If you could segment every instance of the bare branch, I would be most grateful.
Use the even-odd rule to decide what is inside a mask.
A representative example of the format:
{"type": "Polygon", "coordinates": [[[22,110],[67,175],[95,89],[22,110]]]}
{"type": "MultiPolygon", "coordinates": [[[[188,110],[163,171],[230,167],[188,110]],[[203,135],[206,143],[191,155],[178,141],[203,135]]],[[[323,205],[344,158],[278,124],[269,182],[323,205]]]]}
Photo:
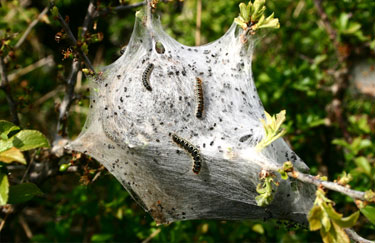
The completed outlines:
{"type": "Polygon", "coordinates": [[[145,5],[146,3],[146,1],[145,1],[137,3],[128,5],[123,5],[111,8],[110,7],[103,10],[97,11],[95,12],[94,17],[95,18],[108,14],[114,12],[126,10],[139,7],[145,5]]]}
{"type": "MultiPolygon", "coordinates": [[[[74,89],[76,84],[78,71],[80,70],[80,61],[73,60],[71,71],[67,79],[66,84],[66,88],[64,97],[59,109],[59,114],[57,127],[56,132],[53,143],[52,153],[59,157],[63,155],[64,151],[64,146],[68,140],[64,138],[66,131],[66,123],[70,107],[74,99],[74,89]]],[[[82,27],[82,32],[80,38],[84,37],[88,30],[93,18],[96,11],[93,0],[91,0],[89,4],[85,18],[82,27]]],[[[60,13],[58,13],[58,19],[66,33],[68,35],[72,45],[77,46],[77,41],[68,25],[62,17],[60,13]]],[[[78,51],[81,57],[85,62],[86,66],[95,74],[95,72],[90,61],[86,55],[82,51],[78,46],[78,51]]]]}
{"type": "MultiPolygon", "coordinates": [[[[62,17],[60,13],[58,13],[58,20],[62,26],[65,32],[68,36],[72,46],[77,46],[77,41],[72,32],[69,26],[65,21],[63,17],[62,17]]],[[[91,63],[91,62],[86,55],[81,49],[82,48],[77,47],[77,50],[81,58],[82,58],[86,65],[90,70],[92,72],[95,74],[95,71],[91,63]]]]}
{"type": "Polygon", "coordinates": [[[364,201],[366,201],[364,192],[353,190],[343,186],[337,183],[321,180],[311,175],[302,173],[300,172],[290,172],[287,174],[291,177],[301,181],[307,183],[313,184],[317,186],[322,186],[328,189],[339,192],[348,196],[349,196],[354,199],[358,199],[364,201]]]}
{"type": "Polygon", "coordinates": [[[7,102],[9,106],[10,111],[12,118],[12,122],[17,125],[20,125],[19,120],[17,112],[17,105],[14,100],[12,95],[6,70],[4,63],[4,61],[2,57],[0,57],[0,67],[1,83],[0,87],[4,92],[5,93],[7,102]]]}
{"type": "Polygon", "coordinates": [[[38,17],[31,22],[20,39],[19,39],[14,48],[16,49],[20,47],[22,45],[26,38],[28,36],[32,29],[40,20],[48,11],[49,9],[49,7],[45,7],[42,12],[38,15],[38,17]]]}

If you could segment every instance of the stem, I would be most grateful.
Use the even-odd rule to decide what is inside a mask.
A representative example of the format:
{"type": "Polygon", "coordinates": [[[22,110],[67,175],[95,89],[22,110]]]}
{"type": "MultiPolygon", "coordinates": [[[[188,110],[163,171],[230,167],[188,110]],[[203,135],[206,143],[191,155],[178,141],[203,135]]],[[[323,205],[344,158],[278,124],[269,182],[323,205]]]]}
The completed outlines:
{"type": "Polygon", "coordinates": [[[313,184],[317,186],[322,186],[328,189],[339,192],[348,196],[349,196],[354,199],[358,199],[364,201],[366,201],[364,192],[353,190],[333,182],[325,181],[318,179],[312,175],[306,174],[299,172],[290,172],[287,174],[291,177],[301,181],[307,183],[313,184]]]}
{"type": "MultiPolygon", "coordinates": [[[[68,36],[70,41],[73,46],[77,46],[77,41],[72,32],[69,26],[65,21],[61,15],[62,14],[58,13],[58,20],[62,26],[65,32],[68,36]]],[[[89,68],[91,72],[95,74],[95,71],[89,59],[81,49],[82,48],[77,47],[77,49],[78,53],[85,63],[88,68],[89,68]]],[[[91,4],[90,2],[90,4],[89,7],[91,4]]],[[[86,16],[85,19],[86,21],[86,16]]],[[[87,22],[89,22],[88,20],[87,22]]]]}
{"type": "Polygon", "coordinates": [[[19,39],[14,48],[17,49],[22,45],[26,38],[29,34],[33,28],[48,11],[49,9],[49,7],[45,7],[42,12],[38,15],[38,17],[31,22],[20,39],[19,39]]]}
{"type": "Polygon", "coordinates": [[[1,81],[0,90],[1,88],[4,92],[5,93],[7,102],[9,106],[10,111],[12,118],[12,122],[17,125],[19,125],[20,124],[17,112],[17,105],[14,100],[12,95],[11,90],[9,83],[8,77],[6,71],[3,58],[0,55],[0,69],[1,81]]]}

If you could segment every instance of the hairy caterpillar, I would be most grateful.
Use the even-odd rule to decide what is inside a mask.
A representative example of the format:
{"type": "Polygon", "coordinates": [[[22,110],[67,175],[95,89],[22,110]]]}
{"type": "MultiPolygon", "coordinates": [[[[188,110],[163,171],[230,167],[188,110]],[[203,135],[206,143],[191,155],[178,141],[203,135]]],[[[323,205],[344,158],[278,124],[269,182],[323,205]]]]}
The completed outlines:
{"type": "Polygon", "coordinates": [[[202,81],[201,79],[197,77],[196,80],[196,85],[195,89],[196,95],[197,104],[196,109],[196,117],[200,119],[201,119],[203,115],[204,105],[203,92],[202,81]]]}
{"type": "Polygon", "coordinates": [[[194,162],[193,165],[192,171],[196,174],[197,174],[200,172],[201,166],[201,159],[199,151],[199,149],[198,149],[190,143],[184,139],[180,137],[175,134],[172,134],[172,138],[173,142],[174,142],[182,148],[186,150],[192,157],[194,162]]]}
{"type": "Polygon", "coordinates": [[[150,63],[146,68],[142,75],[142,80],[143,84],[148,91],[152,91],[152,89],[149,82],[151,73],[154,67],[154,64],[150,63]]]}

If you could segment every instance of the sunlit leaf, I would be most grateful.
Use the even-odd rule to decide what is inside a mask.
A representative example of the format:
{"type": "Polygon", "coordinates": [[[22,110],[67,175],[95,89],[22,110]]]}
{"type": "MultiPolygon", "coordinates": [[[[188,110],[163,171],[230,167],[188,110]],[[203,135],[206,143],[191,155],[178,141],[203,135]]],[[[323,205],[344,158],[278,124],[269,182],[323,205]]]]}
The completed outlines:
{"type": "Polygon", "coordinates": [[[264,229],[262,225],[260,224],[256,224],[252,226],[252,230],[255,232],[260,234],[264,234],[264,229]]]}
{"type": "Polygon", "coordinates": [[[322,227],[321,220],[323,216],[323,212],[321,208],[317,205],[314,205],[312,209],[310,211],[308,215],[309,227],[311,231],[315,231],[320,229],[322,227]]]}
{"type": "Polygon", "coordinates": [[[5,163],[18,162],[22,164],[26,164],[26,161],[21,151],[18,149],[14,147],[10,149],[0,153],[0,161],[5,163]]]}
{"type": "Polygon", "coordinates": [[[29,150],[41,147],[50,147],[49,143],[47,139],[43,134],[38,131],[34,130],[23,130],[21,131],[11,138],[14,147],[15,147],[23,151],[29,150]]]}
{"type": "Polygon", "coordinates": [[[266,120],[261,120],[262,123],[265,131],[265,135],[261,141],[256,145],[256,149],[259,151],[261,150],[282,136],[286,133],[285,129],[280,129],[280,128],[282,124],[285,120],[285,116],[286,112],[287,111],[283,110],[275,116],[272,116],[265,111],[266,120]]]}
{"type": "Polygon", "coordinates": [[[8,176],[6,174],[2,173],[0,173],[0,206],[7,204],[8,199],[9,187],[8,176]]]}

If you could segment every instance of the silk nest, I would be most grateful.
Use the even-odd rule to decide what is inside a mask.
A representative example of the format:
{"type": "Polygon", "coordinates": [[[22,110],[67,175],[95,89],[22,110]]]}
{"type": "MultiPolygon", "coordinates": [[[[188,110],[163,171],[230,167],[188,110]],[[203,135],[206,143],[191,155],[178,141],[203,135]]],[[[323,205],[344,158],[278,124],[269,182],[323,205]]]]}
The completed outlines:
{"type": "Polygon", "coordinates": [[[257,195],[256,188],[261,170],[276,170],[286,161],[291,161],[296,170],[307,172],[309,168],[290,148],[281,137],[259,152],[254,149],[266,133],[260,120],[265,118],[265,112],[252,76],[251,61],[257,35],[250,36],[244,41],[243,30],[234,23],[223,37],[213,42],[202,46],[186,46],[178,42],[163,31],[159,18],[148,15],[137,17],[131,38],[123,54],[112,64],[103,68],[91,81],[89,114],[83,129],[79,136],[65,147],[93,157],[102,164],[112,173],[143,209],[147,211],[157,223],[168,223],[181,220],[204,219],[221,219],[230,220],[253,219],[285,219],[305,224],[307,214],[313,204],[315,187],[292,179],[282,180],[279,176],[275,178],[280,184],[275,190],[274,201],[267,207],[258,207],[255,200],[257,195]],[[171,139],[174,134],[199,151],[199,173],[194,173],[193,169],[197,162],[191,152],[171,139]],[[201,80],[201,94],[197,94],[197,77],[201,80]],[[197,118],[197,109],[201,109],[203,117],[197,118]]]}

